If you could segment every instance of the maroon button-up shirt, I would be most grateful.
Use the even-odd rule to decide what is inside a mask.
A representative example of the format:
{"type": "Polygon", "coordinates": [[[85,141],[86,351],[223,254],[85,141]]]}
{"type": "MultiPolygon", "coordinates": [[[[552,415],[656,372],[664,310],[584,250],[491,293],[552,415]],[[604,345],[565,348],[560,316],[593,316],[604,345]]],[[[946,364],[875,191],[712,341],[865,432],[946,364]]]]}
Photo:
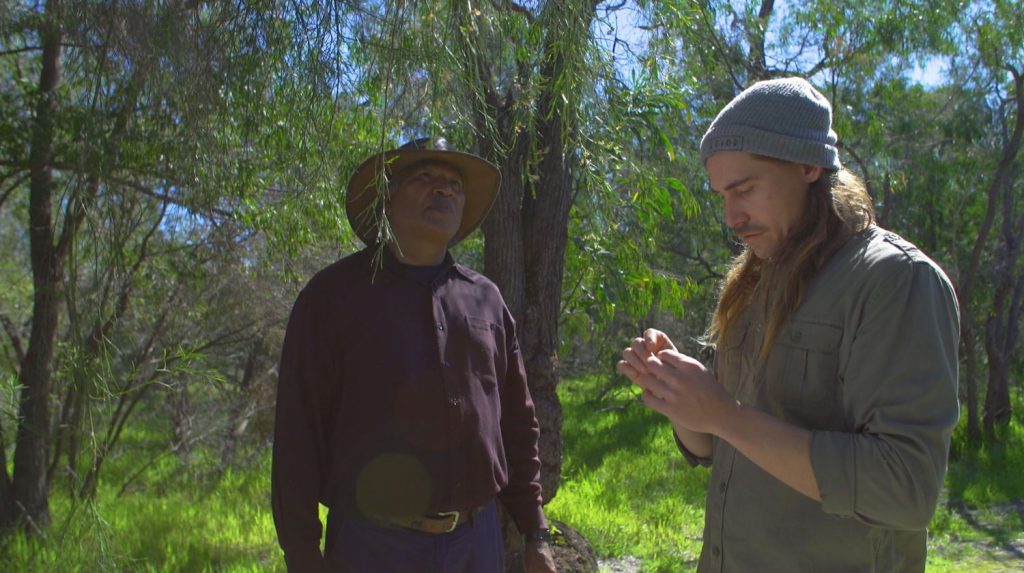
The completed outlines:
{"type": "Polygon", "coordinates": [[[318,502],[334,510],[375,517],[470,509],[499,497],[523,533],[545,527],[539,481],[538,428],[515,333],[515,324],[496,286],[484,276],[454,263],[448,255],[442,269],[429,284],[406,270],[385,250],[383,268],[374,269],[372,248],[342,259],[318,273],[300,293],[290,316],[280,364],[272,474],[272,502],[279,540],[290,568],[302,569],[320,562],[318,502]]]}

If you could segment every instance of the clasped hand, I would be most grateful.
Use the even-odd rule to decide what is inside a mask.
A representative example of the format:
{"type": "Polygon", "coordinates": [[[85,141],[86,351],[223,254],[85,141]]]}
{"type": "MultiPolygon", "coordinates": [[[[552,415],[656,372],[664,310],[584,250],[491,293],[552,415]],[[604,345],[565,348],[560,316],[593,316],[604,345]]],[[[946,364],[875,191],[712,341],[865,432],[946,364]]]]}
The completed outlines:
{"type": "Polygon", "coordinates": [[[716,434],[720,423],[736,405],[735,401],[698,360],[679,352],[666,334],[654,329],[647,329],[641,337],[633,339],[631,345],[623,350],[623,359],[617,363],[617,369],[643,390],[642,397],[644,404],[665,416],[674,424],[699,433],[716,434]]]}

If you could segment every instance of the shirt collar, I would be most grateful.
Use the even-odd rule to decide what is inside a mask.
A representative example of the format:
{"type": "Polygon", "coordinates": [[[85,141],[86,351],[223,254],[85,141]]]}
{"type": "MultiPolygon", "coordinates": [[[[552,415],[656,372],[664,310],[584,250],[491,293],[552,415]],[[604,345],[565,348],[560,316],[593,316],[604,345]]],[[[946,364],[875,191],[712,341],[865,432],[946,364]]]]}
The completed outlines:
{"type": "MultiPolygon", "coordinates": [[[[447,273],[453,269],[458,276],[471,283],[477,282],[476,274],[456,262],[452,256],[450,251],[446,251],[445,257],[441,263],[443,267],[441,273],[447,273]]],[[[381,261],[382,268],[390,273],[401,274],[400,267],[400,263],[388,247],[383,248],[383,257],[381,261]]],[[[374,254],[373,251],[377,249],[379,245],[374,245],[366,248],[372,260],[374,254]]]]}

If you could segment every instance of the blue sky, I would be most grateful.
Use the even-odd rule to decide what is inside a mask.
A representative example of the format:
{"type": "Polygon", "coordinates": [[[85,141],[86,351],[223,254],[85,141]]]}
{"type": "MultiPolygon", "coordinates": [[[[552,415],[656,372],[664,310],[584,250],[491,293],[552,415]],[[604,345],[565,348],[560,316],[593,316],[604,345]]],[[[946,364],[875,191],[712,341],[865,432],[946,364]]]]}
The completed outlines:
{"type": "MultiPolygon", "coordinates": [[[[604,14],[599,7],[599,16],[603,17],[596,30],[601,42],[608,48],[614,50],[618,67],[628,71],[634,64],[631,54],[636,54],[643,51],[646,40],[646,32],[637,26],[644,23],[643,18],[632,1],[628,2],[613,12],[604,14]]],[[[910,79],[929,87],[944,83],[947,62],[942,58],[932,58],[923,65],[918,65],[908,75],[910,79]]],[[[784,18],[787,1],[782,0],[776,4],[777,18],[784,18]]]]}

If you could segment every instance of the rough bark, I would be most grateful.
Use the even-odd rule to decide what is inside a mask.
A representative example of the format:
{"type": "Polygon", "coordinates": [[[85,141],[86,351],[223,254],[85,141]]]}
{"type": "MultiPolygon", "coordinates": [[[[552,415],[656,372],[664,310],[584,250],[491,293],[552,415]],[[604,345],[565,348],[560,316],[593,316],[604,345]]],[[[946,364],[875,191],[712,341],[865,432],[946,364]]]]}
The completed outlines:
{"type": "Polygon", "coordinates": [[[23,387],[19,402],[19,419],[14,460],[13,496],[5,500],[6,507],[0,509],[0,529],[5,530],[16,524],[20,524],[39,534],[50,522],[47,470],[50,438],[50,393],[55,342],[62,294],[62,260],[68,244],[64,239],[56,245],[53,215],[53,166],[57,104],[57,89],[60,83],[61,47],[62,32],[58,25],[61,8],[59,0],[48,0],[40,30],[42,47],[39,95],[32,130],[30,156],[29,240],[33,283],[33,303],[30,339],[19,374],[19,382],[23,387]]]}
{"type": "MultiPolygon", "coordinates": [[[[575,129],[557,80],[568,71],[560,18],[550,19],[538,70],[521,65],[516,80],[501,94],[493,82],[492,62],[486,60],[474,43],[480,39],[469,33],[463,48],[475,98],[474,115],[480,153],[497,164],[502,172],[502,187],[492,210],[482,227],[485,239],[484,273],[498,285],[518,325],[518,336],[540,427],[541,482],[546,503],[555,497],[559,488],[562,458],[562,408],[556,392],[558,381],[559,318],[569,215],[576,193],[571,152],[575,129]],[[523,86],[539,86],[538,93],[530,94],[523,86]]],[[[518,558],[522,543],[514,527],[505,521],[508,571],[519,571],[518,558]]],[[[591,3],[578,6],[547,6],[555,14],[573,14],[570,18],[583,18],[585,30],[595,13],[591,3]]]]}

